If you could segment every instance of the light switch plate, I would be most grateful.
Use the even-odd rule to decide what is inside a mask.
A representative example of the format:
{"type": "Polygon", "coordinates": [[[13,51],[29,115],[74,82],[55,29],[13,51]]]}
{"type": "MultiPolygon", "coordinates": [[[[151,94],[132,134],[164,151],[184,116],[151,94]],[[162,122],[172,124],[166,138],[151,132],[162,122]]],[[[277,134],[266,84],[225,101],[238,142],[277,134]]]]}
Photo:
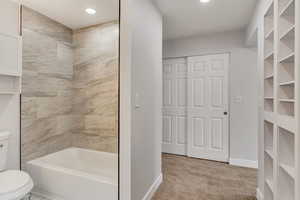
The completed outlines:
{"type": "Polygon", "coordinates": [[[140,108],[140,96],[137,92],[135,95],[135,107],[136,109],[140,108]]]}

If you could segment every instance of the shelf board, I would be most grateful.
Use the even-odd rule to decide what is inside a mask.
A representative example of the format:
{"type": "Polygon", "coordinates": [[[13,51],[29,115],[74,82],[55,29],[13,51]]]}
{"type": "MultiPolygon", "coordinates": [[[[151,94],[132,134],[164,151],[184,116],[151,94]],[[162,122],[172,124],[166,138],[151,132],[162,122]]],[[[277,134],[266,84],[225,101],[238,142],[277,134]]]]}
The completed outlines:
{"type": "Polygon", "coordinates": [[[286,4],[286,5],[282,7],[281,11],[279,12],[279,16],[283,16],[288,10],[290,7],[294,2],[294,0],[289,0],[286,4]]]}
{"type": "Polygon", "coordinates": [[[281,40],[287,36],[291,35],[290,37],[293,35],[291,34],[295,34],[293,33],[295,30],[295,26],[293,25],[290,27],[284,32],[282,34],[280,37],[280,41],[281,40]]]}
{"type": "Polygon", "coordinates": [[[281,63],[285,63],[283,62],[289,63],[293,62],[295,53],[293,52],[291,53],[286,56],[285,56],[278,61],[281,63]]]}
{"type": "Polygon", "coordinates": [[[271,180],[267,179],[265,181],[271,191],[274,192],[273,188],[274,190],[273,185],[273,184],[271,180]]]}
{"type": "Polygon", "coordinates": [[[287,10],[294,2],[294,0],[289,0],[285,6],[284,5],[282,9],[279,13],[279,16],[282,16],[287,10]]]}
{"type": "Polygon", "coordinates": [[[295,81],[286,81],[288,82],[283,82],[278,85],[282,86],[286,86],[293,85],[295,84],[295,81]]]}
{"type": "Polygon", "coordinates": [[[264,111],[264,120],[270,123],[274,124],[275,123],[275,119],[274,112],[266,111],[264,111]]]}
{"type": "Polygon", "coordinates": [[[274,78],[274,74],[269,74],[271,75],[267,75],[265,78],[265,80],[274,78]]]}
{"type": "Polygon", "coordinates": [[[274,97],[264,97],[265,100],[274,100],[274,97]]]}
{"type": "Polygon", "coordinates": [[[0,95],[14,95],[19,93],[15,91],[0,91],[0,95]]]}
{"type": "Polygon", "coordinates": [[[265,34],[265,39],[267,39],[271,37],[271,39],[274,34],[274,28],[270,28],[272,29],[265,34]]]}
{"type": "Polygon", "coordinates": [[[291,103],[295,103],[295,99],[279,99],[280,102],[291,103]]]}
{"type": "Polygon", "coordinates": [[[7,76],[18,77],[22,76],[18,73],[12,73],[0,72],[0,76],[7,76]]]}
{"type": "Polygon", "coordinates": [[[267,53],[265,57],[265,60],[269,59],[269,58],[273,57],[274,53],[273,51],[268,53],[267,53]]]}
{"type": "Polygon", "coordinates": [[[22,39],[22,36],[18,35],[14,35],[5,33],[4,32],[0,32],[0,35],[7,37],[18,39],[20,39],[18,40],[22,39]]]}
{"type": "Polygon", "coordinates": [[[272,149],[269,147],[265,149],[265,152],[273,159],[274,159],[274,155],[272,149]]]}
{"type": "Polygon", "coordinates": [[[273,2],[269,2],[272,4],[268,5],[268,8],[266,14],[263,16],[266,18],[270,17],[273,18],[274,16],[274,2],[272,1],[273,2]]]}
{"type": "Polygon", "coordinates": [[[277,122],[278,126],[289,131],[293,133],[295,133],[297,129],[296,128],[296,122],[295,118],[291,116],[285,115],[280,114],[280,115],[277,116],[277,122]]]}
{"type": "Polygon", "coordinates": [[[295,173],[296,175],[295,171],[295,168],[285,164],[280,164],[280,166],[290,177],[295,178],[295,173]]]}

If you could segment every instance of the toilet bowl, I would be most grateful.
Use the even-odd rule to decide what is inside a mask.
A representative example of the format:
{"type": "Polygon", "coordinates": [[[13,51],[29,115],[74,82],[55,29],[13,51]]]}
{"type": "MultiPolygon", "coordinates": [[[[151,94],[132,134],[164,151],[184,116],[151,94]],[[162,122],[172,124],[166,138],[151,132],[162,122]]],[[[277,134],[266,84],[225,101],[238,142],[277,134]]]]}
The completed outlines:
{"type": "Polygon", "coordinates": [[[32,189],[33,187],[33,182],[29,175],[26,173],[21,171],[13,170],[6,170],[8,171],[0,172],[0,200],[20,200],[26,196],[32,189]]]}
{"type": "Polygon", "coordinates": [[[33,182],[30,176],[26,173],[22,171],[18,170],[6,170],[6,165],[8,149],[8,142],[10,134],[9,132],[5,131],[0,131],[0,200],[20,200],[26,196],[32,189],[33,187],[33,182]]]}

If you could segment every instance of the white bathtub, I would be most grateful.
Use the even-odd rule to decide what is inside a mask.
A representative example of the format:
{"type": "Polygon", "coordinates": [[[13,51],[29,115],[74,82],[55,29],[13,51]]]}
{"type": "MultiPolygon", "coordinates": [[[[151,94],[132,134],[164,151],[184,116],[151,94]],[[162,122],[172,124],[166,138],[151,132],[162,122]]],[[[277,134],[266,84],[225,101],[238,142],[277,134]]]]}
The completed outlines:
{"type": "Polygon", "coordinates": [[[26,169],[32,177],[35,185],[33,192],[37,194],[52,200],[118,200],[118,158],[117,154],[108,153],[76,148],[70,148],[62,151],[45,156],[31,161],[26,164],[26,169]]]}

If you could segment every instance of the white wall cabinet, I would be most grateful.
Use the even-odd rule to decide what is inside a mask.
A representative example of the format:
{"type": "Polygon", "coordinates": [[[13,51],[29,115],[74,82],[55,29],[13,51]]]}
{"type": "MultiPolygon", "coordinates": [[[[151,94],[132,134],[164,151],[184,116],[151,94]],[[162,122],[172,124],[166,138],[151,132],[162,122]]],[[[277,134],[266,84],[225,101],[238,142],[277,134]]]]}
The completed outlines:
{"type": "Polygon", "coordinates": [[[296,200],[300,199],[300,140],[299,134],[300,94],[299,88],[300,84],[300,15],[300,0],[273,0],[270,4],[264,16],[264,67],[264,160],[264,200],[296,200]]]}
{"type": "Polygon", "coordinates": [[[0,72],[0,129],[11,132],[11,136],[9,140],[8,159],[8,169],[20,169],[20,96],[20,86],[22,67],[22,38],[20,35],[20,7],[18,2],[4,0],[6,1],[0,1],[0,72]]]}
{"type": "Polygon", "coordinates": [[[0,74],[7,75],[20,76],[20,67],[22,48],[20,48],[21,44],[21,38],[20,36],[16,36],[0,33],[0,66],[1,66],[0,70],[0,74]]]}
{"type": "Polygon", "coordinates": [[[0,95],[6,95],[19,94],[20,92],[20,84],[22,60],[22,37],[17,35],[11,35],[7,33],[0,33],[0,85],[0,95]]]}
{"type": "Polygon", "coordinates": [[[19,4],[11,1],[2,1],[0,8],[0,25],[1,23],[0,32],[0,96],[9,95],[20,94],[20,83],[22,71],[22,36],[20,36],[20,30],[19,26],[20,20],[19,9],[19,4]]]}

